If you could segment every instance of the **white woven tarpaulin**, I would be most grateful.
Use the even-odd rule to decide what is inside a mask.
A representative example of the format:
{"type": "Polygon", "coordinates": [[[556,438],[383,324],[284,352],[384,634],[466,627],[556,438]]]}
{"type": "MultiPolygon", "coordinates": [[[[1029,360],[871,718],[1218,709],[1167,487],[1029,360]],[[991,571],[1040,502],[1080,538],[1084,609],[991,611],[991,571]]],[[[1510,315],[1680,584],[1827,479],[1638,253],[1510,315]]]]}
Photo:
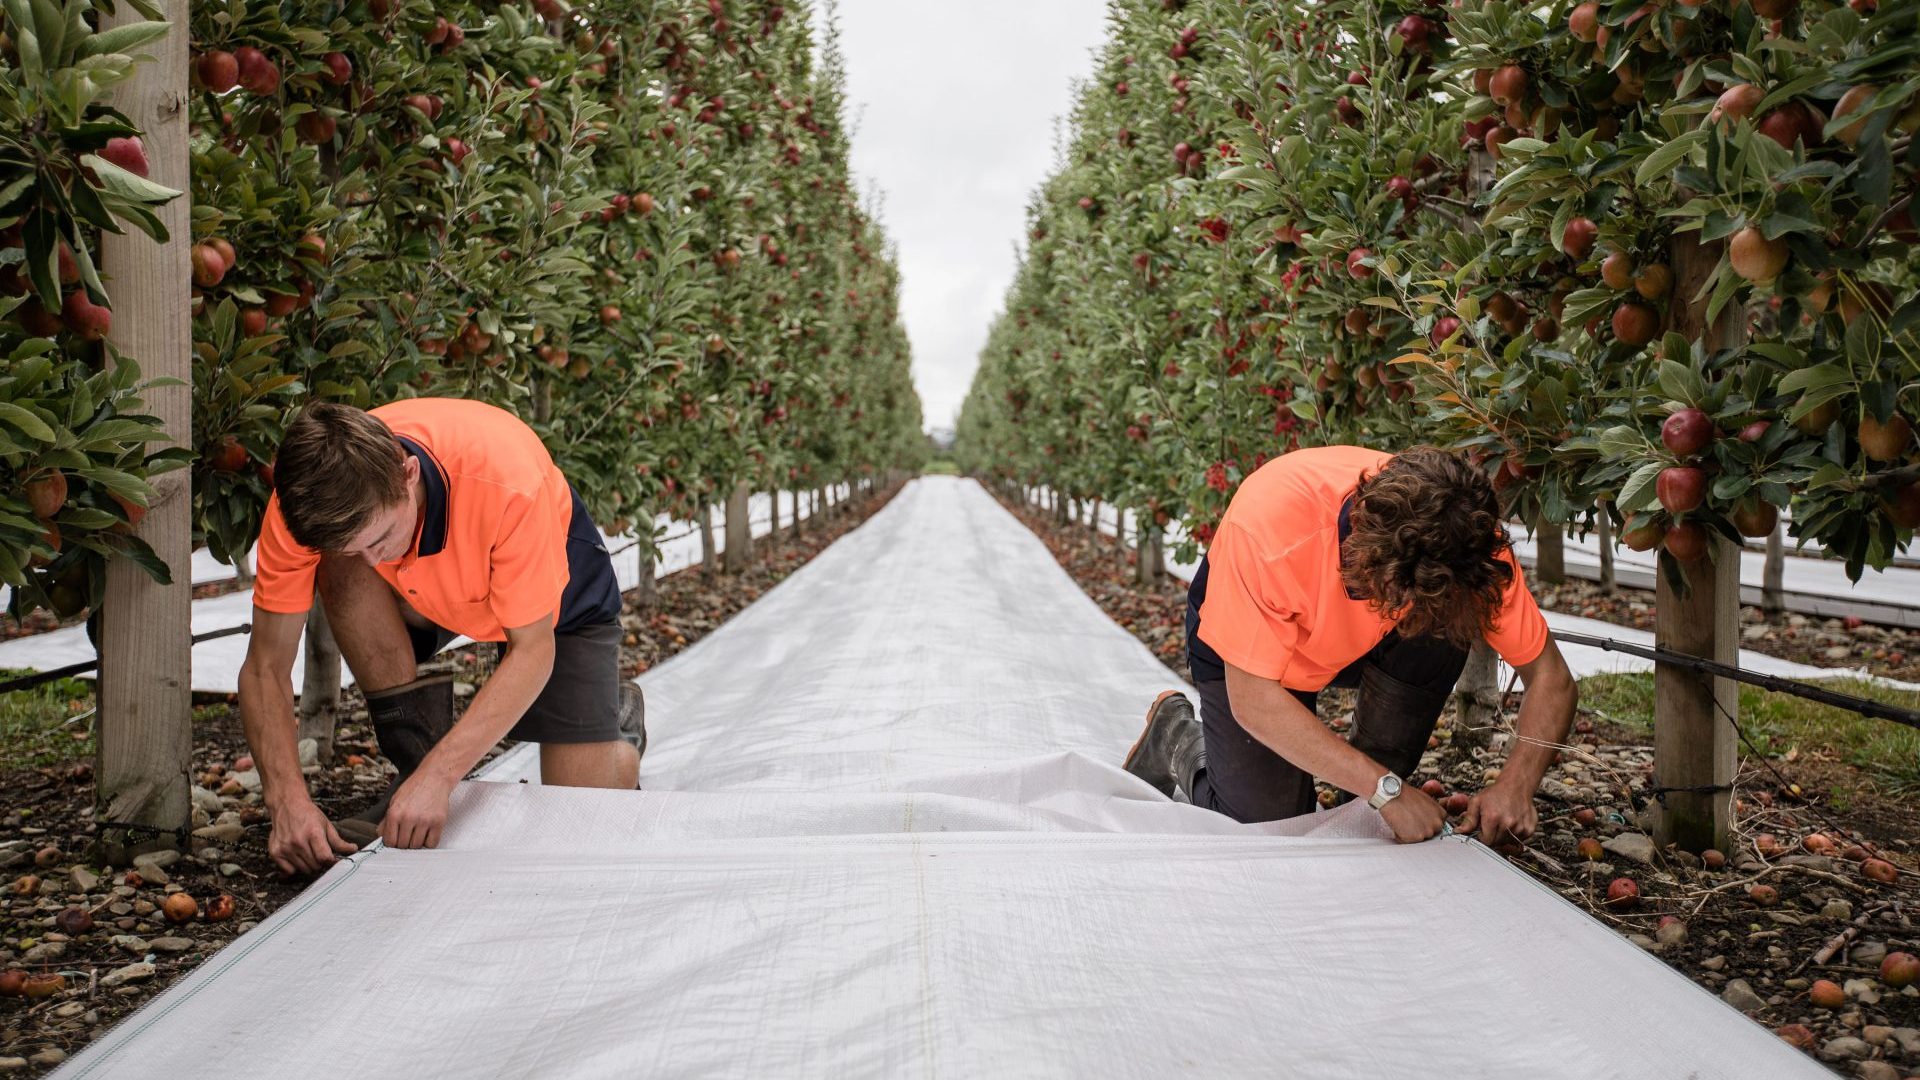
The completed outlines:
{"type": "MultiPolygon", "coordinates": [[[[925,479],[713,636],[644,677],[652,736],[640,793],[566,790],[511,783],[462,784],[444,846],[436,851],[372,851],[355,857],[67,1064],[61,1076],[594,1077],[1394,1077],[1774,1078],[1827,1075],[1809,1060],[1476,844],[1456,838],[1403,848],[1381,838],[1379,818],[1360,804],[1285,828],[1245,826],[1165,799],[1116,768],[1149,700],[1171,677],[1133,638],[1106,620],[1025,530],[970,481],[925,479]]],[[[512,754],[489,777],[512,781],[532,756],[512,754]]]]}

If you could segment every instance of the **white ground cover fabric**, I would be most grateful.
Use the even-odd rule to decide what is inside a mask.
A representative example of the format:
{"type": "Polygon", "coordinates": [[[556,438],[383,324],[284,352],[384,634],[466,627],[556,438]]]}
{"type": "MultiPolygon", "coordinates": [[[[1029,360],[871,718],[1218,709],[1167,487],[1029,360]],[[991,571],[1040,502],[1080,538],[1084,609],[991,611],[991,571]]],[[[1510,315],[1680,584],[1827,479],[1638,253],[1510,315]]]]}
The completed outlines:
{"type": "MultiPolygon", "coordinates": [[[[653,739],[639,793],[566,790],[511,783],[462,784],[443,848],[361,853],[69,1062],[59,1077],[254,1076],[396,1077],[1164,1077],[1789,1078],[1828,1076],[1814,1063],[1469,840],[1395,846],[1363,804],[1281,827],[1248,827],[1165,799],[1115,767],[1168,672],[1089,601],[1032,536],[969,480],[925,479],[722,629],[644,677],[653,739]]],[[[531,759],[515,754],[490,775],[508,781],[531,759]]]]}
{"type": "MultiPolygon", "coordinates": [[[[82,625],[75,626],[0,642],[0,670],[46,671],[92,659],[95,653],[82,625]]],[[[237,693],[237,677],[247,650],[247,636],[237,635],[198,643],[192,650],[192,690],[213,693],[237,693]]],[[[659,518],[662,533],[654,569],[658,578],[700,563],[700,543],[696,523],[659,518]]],[[[248,623],[253,613],[250,589],[192,602],[192,632],[198,634],[248,623]]],[[[613,555],[618,586],[625,592],[640,581],[642,555],[631,534],[615,537],[602,535],[613,555]]],[[[231,580],[235,572],[202,549],[193,554],[192,571],[194,584],[231,580]]],[[[755,494],[749,505],[752,536],[766,536],[772,529],[773,504],[768,494],[755,494]]],[[[714,508],[715,551],[725,551],[724,509],[714,508]]],[[[791,525],[794,495],[784,493],[780,503],[781,523],[791,525]]],[[[296,656],[291,679],[297,694],[303,675],[304,648],[296,656]]],[[[352,684],[351,672],[342,669],[343,683],[352,684]]],[[[469,642],[462,638],[448,644],[449,649],[469,642]]],[[[4,607],[4,590],[0,588],[0,607],[4,607]]]]}

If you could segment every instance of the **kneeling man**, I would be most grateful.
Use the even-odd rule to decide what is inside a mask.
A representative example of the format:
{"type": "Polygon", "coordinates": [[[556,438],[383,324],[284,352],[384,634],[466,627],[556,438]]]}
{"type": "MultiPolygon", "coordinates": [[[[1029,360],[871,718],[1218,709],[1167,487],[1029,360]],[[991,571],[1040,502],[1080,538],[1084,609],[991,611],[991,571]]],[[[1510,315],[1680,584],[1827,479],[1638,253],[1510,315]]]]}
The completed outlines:
{"type": "Polygon", "coordinates": [[[1125,768],[1167,793],[1248,823],[1288,818],[1316,808],[1315,776],[1375,806],[1402,843],[1424,840],[1442,830],[1447,816],[1431,797],[1402,780],[1416,768],[1475,639],[1483,639],[1520,673],[1526,687],[1514,745],[1497,780],[1473,799],[1462,822],[1488,842],[1529,837],[1538,823],[1532,797],[1574,719],[1576,685],[1515,562],[1491,481],[1460,456],[1428,447],[1394,455],[1358,447],[1336,446],[1290,452],[1258,469],[1237,490],[1190,588],[1187,612],[1188,660],[1202,708],[1198,723],[1184,695],[1170,691],[1157,698],[1125,768]],[[1350,736],[1343,740],[1317,719],[1317,692],[1329,685],[1359,690],[1350,736]]]}
{"type": "Polygon", "coordinates": [[[340,404],[309,405],[290,425],[275,460],[274,486],[258,545],[252,636],[238,685],[242,720],[273,822],[268,850],[283,872],[314,872],[377,838],[394,847],[433,847],[440,838],[452,789],[502,737],[539,742],[543,783],[633,790],[646,740],[640,690],[620,677],[620,596],[612,564],[596,527],[535,433],[514,415],[481,402],[425,398],[399,401],[368,412],[340,404]],[[381,750],[399,774],[380,803],[352,819],[331,823],[310,798],[298,760],[291,671],[315,588],[342,655],[363,691],[381,750]],[[503,644],[499,665],[454,724],[452,675],[418,677],[417,666],[458,636],[503,644]]]}

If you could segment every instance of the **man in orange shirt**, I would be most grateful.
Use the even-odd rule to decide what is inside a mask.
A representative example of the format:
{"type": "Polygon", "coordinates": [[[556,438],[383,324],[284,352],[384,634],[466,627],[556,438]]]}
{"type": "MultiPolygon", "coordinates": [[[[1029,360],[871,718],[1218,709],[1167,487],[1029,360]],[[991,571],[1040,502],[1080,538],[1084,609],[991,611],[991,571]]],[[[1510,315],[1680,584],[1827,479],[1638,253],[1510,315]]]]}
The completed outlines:
{"type": "Polygon", "coordinates": [[[1532,796],[1572,722],[1577,703],[1576,687],[1514,560],[1491,481],[1456,454],[1425,447],[1395,456],[1359,447],[1338,446],[1288,452],[1250,475],[1235,494],[1190,588],[1187,615],[1188,659],[1202,708],[1199,722],[1184,695],[1170,690],[1156,699],[1125,767],[1166,793],[1249,823],[1293,817],[1315,809],[1315,776],[1375,806],[1402,842],[1422,841],[1441,831],[1447,816],[1429,795],[1403,781],[1417,766],[1475,639],[1483,639],[1520,673],[1526,687],[1515,744],[1497,780],[1472,799],[1461,824],[1488,842],[1529,837],[1538,823],[1532,796]],[[1328,686],[1359,689],[1350,737],[1340,739],[1314,716],[1318,691],[1328,686]]]}
{"type": "Polygon", "coordinates": [[[503,736],[539,742],[544,783],[633,790],[646,737],[639,688],[619,677],[620,593],[599,532],[534,431],[510,413],[479,402],[413,398],[366,411],[336,404],[312,404],[289,426],[275,461],[274,486],[258,545],[252,635],[238,685],[242,721],[274,823],[268,851],[284,872],[315,872],[378,837],[394,848],[434,847],[440,838],[452,789],[503,736]],[[331,823],[312,801],[300,770],[290,671],[316,589],[343,656],[365,694],[378,742],[399,775],[381,803],[353,819],[331,823]],[[458,636],[503,644],[499,666],[455,724],[451,675],[418,678],[417,666],[458,636]]]}

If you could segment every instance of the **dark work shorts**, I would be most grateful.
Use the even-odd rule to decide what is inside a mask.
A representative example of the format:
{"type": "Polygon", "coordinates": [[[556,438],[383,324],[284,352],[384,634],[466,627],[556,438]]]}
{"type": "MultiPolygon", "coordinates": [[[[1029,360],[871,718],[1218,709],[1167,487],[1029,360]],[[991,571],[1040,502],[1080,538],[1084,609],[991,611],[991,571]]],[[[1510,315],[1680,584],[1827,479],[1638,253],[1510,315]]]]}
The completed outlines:
{"type": "MultiPolygon", "coordinates": [[[[545,687],[507,737],[521,741],[560,744],[575,744],[616,741],[622,738],[618,725],[620,675],[620,648],[625,633],[617,621],[587,625],[556,632],[553,670],[545,687]]],[[[418,627],[407,624],[417,663],[426,661],[459,635],[439,626],[418,627]]],[[[498,646],[502,657],[508,649],[504,642],[498,646]]]]}

